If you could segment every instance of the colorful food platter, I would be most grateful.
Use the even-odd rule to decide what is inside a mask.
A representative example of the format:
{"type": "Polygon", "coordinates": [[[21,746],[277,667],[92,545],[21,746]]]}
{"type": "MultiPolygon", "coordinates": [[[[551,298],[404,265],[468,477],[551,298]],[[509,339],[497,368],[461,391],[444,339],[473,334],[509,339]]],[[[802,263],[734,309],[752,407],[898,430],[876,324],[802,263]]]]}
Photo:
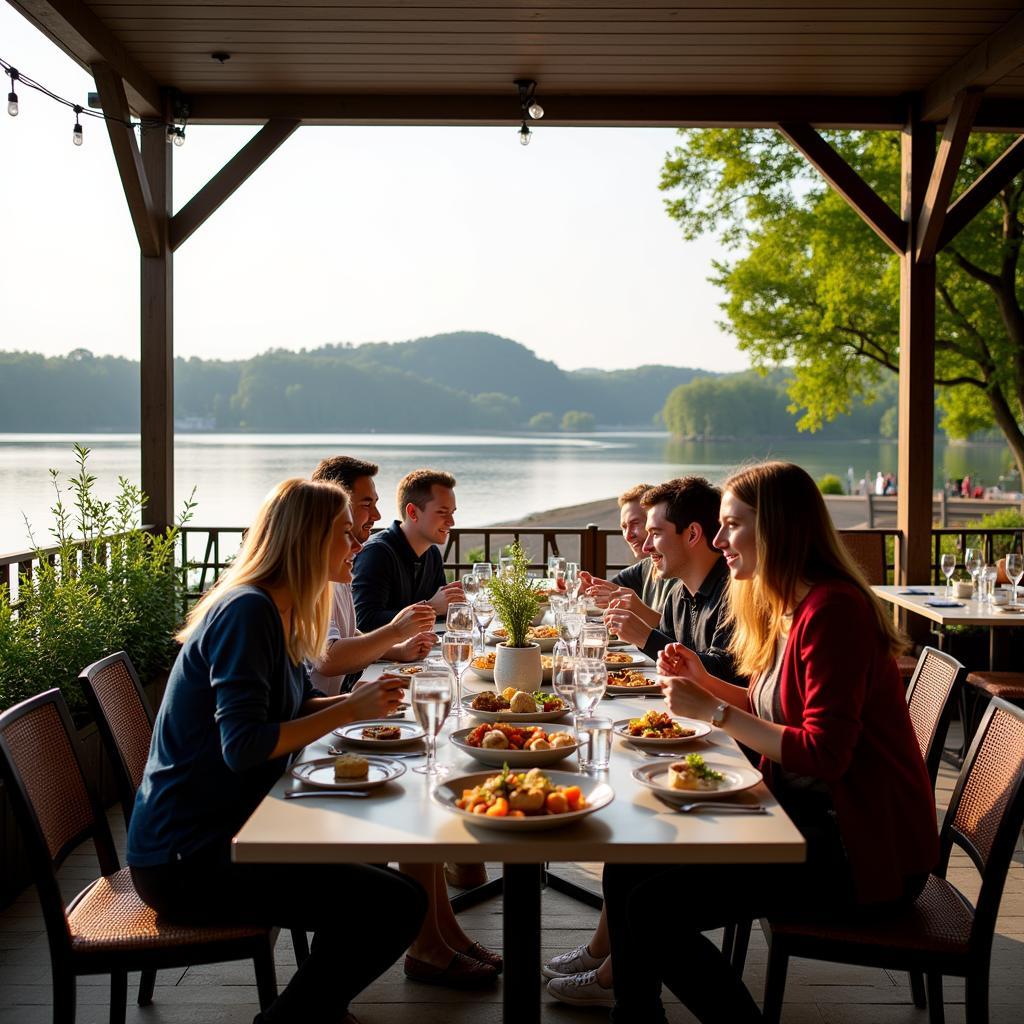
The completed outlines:
{"type": "Polygon", "coordinates": [[[562,709],[546,712],[541,711],[517,713],[508,710],[494,711],[487,711],[472,707],[472,702],[477,695],[466,695],[462,701],[464,709],[473,717],[483,722],[553,722],[561,720],[567,717],[572,709],[563,703],[562,709]]]}
{"type": "MultiPolygon", "coordinates": [[[[467,742],[471,735],[482,728],[478,726],[473,728],[460,730],[452,733],[450,738],[453,745],[459,750],[483,764],[500,768],[505,762],[512,768],[542,767],[559,762],[576,751],[577,745],[574,739],[568,745],[541,749],[489,748],[467,742]]],[[[534,729],[546,737],[554,735],[562,731],[546,730],[539,726],[525,725],[518,727],[512,723],[489,723],[493,725],[502,724],[523,732],[534,729]]]]}
{"type": "Polygon", "coordinates": [[[643,718],[659,715],[661,719],[673,722],[685,735],[644,736],[631,734],[630,729],[631,724],[639,719],[623,719],[613,723],[613,731],[615,735],[639,748],[658,749],[691,742],[707,735],[712,731],[709,723],[686,718],[676,718],[655,710],[648,712],[643,718]]]}

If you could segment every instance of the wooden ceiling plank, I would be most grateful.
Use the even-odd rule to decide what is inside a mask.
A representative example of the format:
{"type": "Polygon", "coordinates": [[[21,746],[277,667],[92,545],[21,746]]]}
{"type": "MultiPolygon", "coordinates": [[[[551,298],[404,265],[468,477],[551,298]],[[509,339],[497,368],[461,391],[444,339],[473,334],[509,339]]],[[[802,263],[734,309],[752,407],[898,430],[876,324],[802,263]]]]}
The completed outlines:
{"type": "Polygon", "coordinates": [[[961,194],[947,211],[938,244],[940,250],[948,244],[1019,174],[1024,170],[1024,135],[1021,135],[961,194]]]}
{"type": "Polygon", "coordinates": [[[121,120],[105,119],[116,164],[140,247],[143,256],[160,256],[160,244],[154,202],[133,127],[129,126],[130,110],[122,79],[110,65],[96,63],[91,69],[100,97],[104,112],[121,120]]]}
{"type": "Polygon", "coordinates": [[[992,85],[1024,63],[1024,11],[1022,11],[993,33],[929,85],[923,92],[921,104],[921,116],[926,121],[940,120],[947,116],[956,95],[966,88],[992,85]]]}
{"type": "Polygon", "coordinates": [[[162,108],[160,90],[156,82],[132,58],[123,44],[90,9],[87,4],[73,0],[8,0],[15,7],[45,35],[87,71],[95,63],[103,63],[112,68],[123,81],[131,110],[142,116],[160,116],[162,108]]]}
{"type": "Polygon", "coordinates": [[[941,138],[917,223],[915,258],[918,262],[928,262],[934,260],[955,181],[960,168],[975,116],[981,103],[983,89],[971,88],[963,91],[956,97],[941,138]]]}
{"type": "Polygon", "coordinates": [[[299,128],[301,121],[293,119],[272,119],[229,160],[172,218],[169,227],[169,241],[172,251],[176,250],[299,128]]]}
{"type": "Polygon", "coordinates": [[[819,172],[829,184],[896,254],[902,254],[905,250],[904,238],[906,231],[903,221],[839,154],[808,123],[779,123],[778,130],[819,172]]]}

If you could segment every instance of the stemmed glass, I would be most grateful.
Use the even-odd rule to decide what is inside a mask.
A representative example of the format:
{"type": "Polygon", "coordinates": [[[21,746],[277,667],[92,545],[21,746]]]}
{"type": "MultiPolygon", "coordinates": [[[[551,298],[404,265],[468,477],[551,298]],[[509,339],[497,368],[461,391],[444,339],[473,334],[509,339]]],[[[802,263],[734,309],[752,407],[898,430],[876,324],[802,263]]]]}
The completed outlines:
{"type": "Polygon", "coordinates": [[[1018,603],[1017,598],[1017,587],[1022,577],[1024,577],[1024,557],[1018,552],[1013,552],[1006,555],[1005,564],[1005,570],[1007,575],[1013,583],[1013,592],[1012,604],[1015,609],[1018,603]]]}
{"type": "Polygon", "coordinates": [[[966,549],[964,562],[966,571],[971,575],[973,587],[973,596],[977,599],[979,582],[978,577],[981,571],[983,564],[980,550],[976,548],[970,547],[966,549]]]}
{"type": "Polygon", "coordinates": [[[493,565],[489,562],[473,563],[473,575],[477,577],[484,585],[493,575],[493,565]]]}
{"type": "Polygon", "coordinates": [[[564,575],[566,568],[566,558],[556,555],[552,555],[548,557],[547,566],[547,576],[549,579],[557,582],[560,578],[564,579],[564,575]]]}
{"type": "Polygon", "coordinates": [[[427,749],[427,761],[425,765],[413,768],[414,772],[428,776],[438,776],[444,774],[449,766],[436,763],[436,737],[448,715],[452,699],[451,684],[447,672],[425,668],[413,678],[411,688],[411,702],[416,720],[424,730],[427,749]]]}
{"type": "Polygon", "coordinates": [[[552,686],[556,694],[563,699],[575,715],[575,699],[576,687],[575,674],[576,662],[568,646],[564,640],[559,639],[552,648],[552,686]]]}
{"type": "Polygon", "coordinates": [[[946,578],[946,597],[952,597],[952,587],[951,578],[956,566],[956,558],[955,554],[947,554],[941,556],[940,564],[941,570],[946,578]]]}
{"type": "Polygon", "coordinates": [[[576,660],[575,681],[575,703],[577,714],[584,717],[593,712],[604,695],[607,685],[607,668],[603,660],[597,659],[582,658],[576,660]]]}
{"type": "Polygon", "coordinates": [[[482,582],[478,576],[474,573],[462,574],[461,580],[463,590],[468,602],[472,605],[483,586],[482,582]]]}
{"type": "Polygon", "coordinates": [[[446,617],[446,628],[450,631],[471,633],[475,626],[474,614],[471,605],[465,602],[455,602],[448,605],[446,617]]]}
{"type": "Polygon", "coordinates": [[[585,619],[582,609],[576,601],[568,601],[561,613],[558,623],[561,637],[568,643],[573,653],[577,653],[578,647],[577,643],[580,636],[585,619]]]}
{"type": "Polygon", "coordinates": [[[473,611],[476,623],[479,629],[479,650],[482,654],[485,650],[486,634],[486,629],[494,619],[495,611],[489,592],[485,589],[478,594],[473,606],[473,611]]]}
{"type": "Polygon", "coordinates": [[[579,564],[576,562],[567,562],[565,570],[565,581],[567,594],[573,600],[577,599],[582,584],[582,580],[579,574],[579,564]]]}
{"type": "Polygon", "coordinates": [[[462,677],[473,656],[473,635],[469,632],[446,631],[442,638],[442,657],[450,669],[454,683],[452,716],[457,726],[461,726],[466,715],[462,705],[462,677]]]}

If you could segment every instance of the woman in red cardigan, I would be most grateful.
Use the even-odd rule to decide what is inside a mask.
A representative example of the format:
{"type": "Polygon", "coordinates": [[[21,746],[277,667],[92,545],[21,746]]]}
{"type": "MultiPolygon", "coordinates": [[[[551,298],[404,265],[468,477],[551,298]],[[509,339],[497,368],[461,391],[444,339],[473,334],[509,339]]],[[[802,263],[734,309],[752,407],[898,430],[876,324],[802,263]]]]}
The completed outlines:
{"type": "Polygon", "coordinates": [[[603,879],[615,970],[613,1021],[665,1021],[659,993],[663,981],[700,1021],[744,1022],[761,1020],[757,1006],[718,948],[700,932],[737,920],[772,914],[883,915],[904,907],[920,893],[938,854],[934,797],[912,728],[895,659],[903,641],[839,540],[815,482],[796,465],[774,462],[746,469],[725,482],[716,541],[730,569],[729,614],[735,626],[731,649],[739,674],[753,679],[749,690],[710,676],[690,650],[674,643],[658,659],[667,699],[673,713],[712,721],[739,742],[761,754],[766,781],[807,840],[807,861],[800,865],[657,867],[607,865],[603,879]]]}

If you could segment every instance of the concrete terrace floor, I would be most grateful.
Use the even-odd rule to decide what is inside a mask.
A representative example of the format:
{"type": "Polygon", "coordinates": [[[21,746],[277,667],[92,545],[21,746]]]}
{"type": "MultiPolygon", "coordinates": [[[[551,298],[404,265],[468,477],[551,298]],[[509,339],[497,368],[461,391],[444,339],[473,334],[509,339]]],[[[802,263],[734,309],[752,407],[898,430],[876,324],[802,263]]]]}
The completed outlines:
{"type": "MultiPolygon", "coordinates": [[[[783,1021],[789,1024],[925,1024],[928,1012],[913,1007],[905,974],[794,959],[790,965],[783,1021]]],[[[153,1005],[142,1009],[135,1005],[138,975],[129,976],[128,1024],[198,1024],[202,1022],[250,1024],[258,1008],[251,963],[241,962],[159,972],[153,1005]]],[[[0,1024],[41,1024],[52,1020],[49,957],[44,928],[33,887],[0,914],[0,1024]]],[[[363,1024],[496,1024],[501,1022],[501,989],[483,994],[467,994],[407,982],[397,964],[364,993],[353,1009],[363,1024]]],[[[995,1024],[1020,1024],[1024,1016],[1024,849],[1019,842],[1003,898],[994,948],[991,981],[991,1021],[995,1024]]],[[[542,952],[547,956],[587,941],[598,913],[555,891],[544,891],[542,952]]],[[[488,947],[501,949],[501,899],[493,899],[462,914],[465,929],[488,947]]],[[[83,978],[78,981],[78,1023],[103,1024],[109,1019],[107,978],[83,978]]],[[[59,873],[65,897],[69,898],[97,874],[96,860],[90,848],[75,852],[59,873]]],[[[542,995],[544,1024],[574,1024],[607,1019],[604,1010],[570,1008],[542,995]]],[[[744,979],[760,1000],[767,949],[759,929],[755,925],[744,979]]],[[[955,855],[949,878],[971,899],[977,892],[977,876],[965,855],[955,855]]],[[[946,1020],[952,1024],[964,1021],[962,982],[950,979],[945,982],[946,1020]]],[[[290,937],[282,932],[276,948],[279,985],[283,986],[295,968],[290,937]]],[[[596,887],[599,865],[559,866],[562,874],[596,887]]],[[[942,766],[937,790],[940,813],[944,812],[955,778],[952,768],[942,766]]],[[[695,1019],[667,995],[668,1016],[672,1024],[683,1024],[695,1019]]],[[[111,809],[109,817],[117,842],[123,848],[124,830],[119,809],[111,809]]],[[[325,1006],[322,1024],[336,1020],[325,1006]]]]}

